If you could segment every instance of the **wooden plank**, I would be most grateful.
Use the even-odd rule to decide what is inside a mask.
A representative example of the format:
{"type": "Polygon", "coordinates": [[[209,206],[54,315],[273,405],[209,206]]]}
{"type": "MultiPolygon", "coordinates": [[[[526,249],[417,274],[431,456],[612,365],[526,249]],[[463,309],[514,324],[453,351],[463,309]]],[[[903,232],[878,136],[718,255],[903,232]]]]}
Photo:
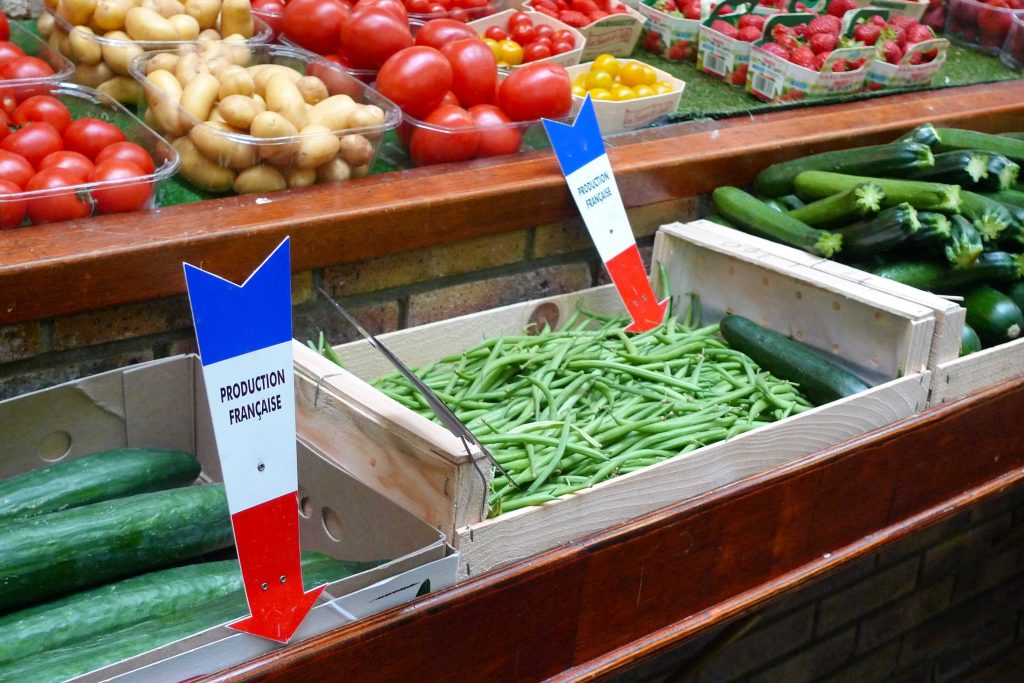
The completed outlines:
{"type": "Polygon", "coordinates": [[[954,360],[939,365],[934,376],[935,380],[930,401],[931,405],[936,405],[959,399],[972,393],[1019,377],[1024,371],[1024,339],[1018,339],[954,360]]]}

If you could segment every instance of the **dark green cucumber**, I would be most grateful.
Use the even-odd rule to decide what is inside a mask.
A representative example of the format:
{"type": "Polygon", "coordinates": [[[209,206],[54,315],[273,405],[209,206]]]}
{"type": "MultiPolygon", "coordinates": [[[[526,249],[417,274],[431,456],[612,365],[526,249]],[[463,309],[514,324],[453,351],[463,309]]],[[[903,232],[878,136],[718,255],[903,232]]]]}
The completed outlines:
{"type": "Polygon", "coordinates": [[[951,294],[985,283],[1013,282],[1021,279],[1024,266],[1024,256],[1002,252],[983,252],[970,268],[956,269],[929,261],[912,261],[891,263],[875,268],[872,273],[917,288],[939,294],[951,294]]]}
{"type": "Polygon", "coordinates": [[[784,213],[779,212],[767,206],[755,197],[735,187],[725,186],[714,189],[712,197],[716,211],[739,229],[829,258],[842,249],[842,238],[826,231],[814,229],[784,213]]]}
{"type": "Polygon", "coordinates": [[[135,495],[24,519],[9,520],[0,524],[0,613],[65,594],[75,590],[177,563],[231,545],[233,539],[224,486],[219,483],[135,495]]]}
{"type": "MultiPolygon", "coordinates": [[[[26,657],[0,667],[0,680],[21,681],[39,683],[63,681],[140,654],[214,627],[234,621],[250,613],[244,592],[239,588],[229,594],[209,600],[195,603],[189,609],[183,609],[151,619],[138,621],[127,627],[82,639],[78,643],[46,652],[43,656],[26,657]]],[[[316,553],[319,557],[303,560],[303,583],[306,590],[351,576],[351,564],[336,561],[316,553]]]]}
{"type": "Polygon", "coordinates": [[[939,140],[935,146],[939,152],[948,151],[970,149],[1003,155],[1014,162],[1024,163],[1024,140],[1019,140],[1009,137],[978,132],[970,130],[947,128],[936,128],[939,140]]]}
{"type": "Polygon", "coordinates": [[[983,241],[981,235],[971,222],[962,216],[955,214],[951,217],[952,229],[950,237],[944,249],[946,260],[956,269],[972,268],[984,249],[983,241]]]}
{"type": "Polygon", "coordinates": [[[836,231],[842,238],[843,247],[841,255],[845,258],[855,259],[882,254],[897,247],[905,242],[921,228],[917,216],[917,212],[911,205],[904,203],[886,209],[871,218],[861,220],[836,231]]]}
{"type": "Polygon", "coordinates": [[[1019,337],[1024,326],[1024,316],[1018,306],[1010,297],[987,285],[981,285],[966,294],[962,305],[966,310],[966,322],[976,332],[985,348],[1011,341],[1019,337]]]}
{"type": "Polygon", "coordinates": [[[990,181],[989,167],[990,159],[988,154],[971,150],[959,150],[934,155],[935,164],[930,168],[914,169],[892,176],[906,179],[960,185],[962,189],[985,191],[998,189],[999,178],[995,177],[990,181]]]}
{"type": "Polygon", "coordinates": [[[991,154],[989,158],[988,171],[990,179],[995,179],[990,188],[980,191],[1001,191],[1010,189],[1015,185],[1019,177],[1020,169],[1020,165],[999,154],[991,154]]]}
{"type": "Polygon", "coordinates": [[[761,171],[754,181],[754,188],[759,194],[770,197],[776,197],[793,193],[795,177],[806,171],[826,171],[856,175],[887,175],[903,170],[930,166],[935,162],[929,146],[914,142],[897,142],[887,144],[854,148],[816,154],[772,165],[761,171]]]}
{"type": "Polygon", "coordinates": [[[0,520],[28,517],[134,494],[187,485],[195,481],[202,469],[194,456],[186,452],[152,449],[120,449],[68,459],[0,482],[0,520]]]}
{"type": "Polygon", "coordinates": [[[970,326],[965,323],[962,329],[960,355],[962,357],[982,350],[982,346],[981,341],[976,332],[970,326]]]}
{"type": "Polygon", "coordinates": [[[806,171],[799,174],[794,181],[797,193],[807,199],[818,199],[847,190],[863,182],[874,182],[882,188],[886,195],[885,204],[894,205],[905,202],[920,210],[955,212],[959,210],[960,202],[960,188],[956,185],[887,178],[873,178],[820,171],[806,171]]]}
{"type": "Polygon", "coordinates": [[[746,354],[760,366],[779,378],[794,382],[805,396],[817,406],[867,390],[869,386],[858,377],[819,354],[785,336],[738,315],[726,315],[720,322],[720,332],[730,346],[746,354]]]}
{"type": "Polygon", "coordinates": [[[1009,210],[1001,203],[984,195],[964,190],[966,191],[961,191],[961,206],[960,213],[971,220],[985,241],[995,241],[1008,229],[1012,227],[1019,227],[1009,210]]]}
{"type": "Polygon", "coordinates": [[[1024,208],[1024,192],[1009,189],[987,194],[988,197],[1004,204],[1024,208]]]}
{"type": "Polygon", "coordinates": [[[881,188],[872,182],[857,185],[848,190],[813,202],[788,212],[790,216],[805,223],[810,226],[821,229],[830,229],[837,228],[878,212],[885,195],[881,188]]]}
{"type": "Polygon", "coordinates": [[[918,126],[913,129],[898,140],[900,142],[914,142],[926,145],[931,147],[937,144],[938,140],[938,134],[932,123],[926,123],[918,126]]]}
{"type": "MultiPolygon", "coordinates": [[[[0,631],[5,635],[0,641],[0,665],[79,642],[144,621],[183,611],[191,611],[199,604],[244,589],[237,559],[182,566],[152,572],[75,594],[0,617],[0,631]]],[[[377,566],[380,562],[352,562],[336,561],[322,553],[302,553],[304,577],[326,565],[336,569],[338,577],[343,578],[377,566]]]]}

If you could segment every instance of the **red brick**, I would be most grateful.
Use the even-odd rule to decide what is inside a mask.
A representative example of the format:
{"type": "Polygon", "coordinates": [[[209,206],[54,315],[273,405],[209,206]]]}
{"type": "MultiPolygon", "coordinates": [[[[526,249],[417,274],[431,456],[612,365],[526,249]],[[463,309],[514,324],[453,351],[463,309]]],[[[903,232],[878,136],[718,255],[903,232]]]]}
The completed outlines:
{"type": "Polygon", "coordinates": [[[0,378],[0,399],[12,397],[106,371],[154,359],[153,349],[143,348],[102,357],[83,360],[69,361],[58,355],[53,364],[27,371],[14,376],[0,378]]]}
{"type": "Polygon", "coordinates": [[[98,345],[111,342],[192,328],[191,312],[186,297],[175,297],[103,309],[54,319],[53,349],[64,350],[98,345]]]}
{"type": "Polygon", "coordinates": [[[954,579],[950,577],[940,582],[924,587],[864,618],[859,625],[857,648],[859,654],[875,649],[883,643],[893,640],[948,608],[954,579]]]}
{"type": "Polygon", "coordinates": [[[6,363],[33,357],[48,350],[43,324],[39,322],[32,322],[0,326],[0,363],[6,363]]]}
{"type": "Polygon", "coordinates": [[[810,641],[813,629],[814,610],[812,605],[780,619],[755,626],[751,631],[716,654],[696,675],[693,681],[710,682],[733,680],[759,668],[769,662],[795,650],[810,641]]]}
{"type": "Polygon", "coordinates": [[[821,634],[827,633],[876,609],[912,591],[915,584],[918,570],[919,558],[914,557],[892,567],[880,571],[838,593],[824,598],[820,603],[816,633],[821,634]]]}
{"type": "Polygon", "coordinates": [[[781,681],[788,683],[807,683],[834,672],[850,659],[855,641],[855,628],[851,627],[823,640],[818,641],[808,647],[800,649],[795,655],[764,670],[750,677],[750,683],[777,683],[781,681]]]}
{"type": "MultiPolygon", "coordinates": [[[[309,340],[315,340],[321,329],[332,346],[360,338],[358,331],[332,308],[321,300],[312,304],[295,309],[293,316],[293,337],[303,343],[309,340]]],[[[400,311],[398,302],[394,301],[358,304],[351,304],[341,301],[342,305],[373,335],[398,329],[400,311]]]]}

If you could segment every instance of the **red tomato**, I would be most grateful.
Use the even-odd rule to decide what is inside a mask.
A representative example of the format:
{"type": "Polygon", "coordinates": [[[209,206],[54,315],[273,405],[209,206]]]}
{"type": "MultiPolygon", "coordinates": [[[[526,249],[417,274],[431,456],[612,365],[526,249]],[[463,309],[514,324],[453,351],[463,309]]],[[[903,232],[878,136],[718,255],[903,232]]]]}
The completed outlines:
{"type": "Polygon", "coordinates": [[[462,39],[479,37],[475,31],[465,23],[446,18],[437,18],[429,21],[420,28],[416,35],[415,45],[425,45],[439,50],[447,43],[462,39]]]}
{"type": "Polygon", "coordinates": [[[431,112],[423,121],[433,127],[445,128],[450,130],[437,130],[425,127],[418,127],[412,132],[409,149],[413,165],[420,166],[446,162],[466,160],[474,156],[479,140],[479,133],[475,130],[456,132],[462,128],[474,128],[474,121],[467,111],[458,106],[444,105],[431,112]]]}
{"type": "MultiPolygon", "coordinates": [[[[127,182],[109,187],[96,188],[91,192],[98,210],[102,213],[113,213],[139,210],[145,206],[152,194],[152,182],[141,180],[134,182],[127,182]]],[[[90,182],[100,182],[135,179],[139,179],[145,175],[145,171],[133,162],[116,159],[109,159],[97,164],[89,179],[90,182]]]]}
{"type": "Polygon", "coordinates": [[[51,96],[43,95],[37,95],[28,98],[21,102],[14,111],[12,117],[13,123],[20,126],[32,121],[47,122],[63,134],[71,121],[71,114],[67,107],[59,100],[51,96]]]}
{"type": "Polygon", "coordinates": [[[131,162],[143,170],[144,174],[152,174],[155,169],[154,161],[146,150],[138,144],[126,141],[112,144],[104,148],[95,158],[96,166],[109,159],[116,159],[131,162]]]}
{"type": "Polygon", "coordinates": [[[9,62],[19,57],[24,56],[24,52],[19,46],[7,41],[0,41],[0,68],[9,62]]]}
{"type": "Polygon", "coordinates": [[[575,47],[574,44],[564,41],[559,40],[553,43],[551,47],[551,54],[556,55],[561,54],[572,51],[575,47]]]}
{"type": "Polygon", "coordinates": [[[470,18],[468,11],[460,8],[449,10],[448,17],[453,20],[461,22],[468,22],[470,18]]]}
{"type": "Polygon", "coordinates": [[[429,5],[426,13],[430,15],[444,15],[448,13],[448,8],[444,5],[434,2],[429,5]]]}
{"type": "Polygon", "coordinates": [[[400,51],[388,59],[381,67],[377,75],[376,88],[381,94],[391,100],[412,117],[422,118],[436,109],[452,86],[452,68],[445,56],[438,50],[424,46],[415,46],[400,51]]]}
{"type": "Polygon", "coordinates": [[[542,42],[535,41],[525,47],[523,51],[523,63],[538,61],[553,56],[552,48],[542,42]]]}
{"type": "Polygon", "coordinates": [[[535,26],[535,35],[537,39],[544,38],[553,39],[555,30],[551,25],[545,24],[539,24],[535,26]]]}
{"type": "Polygon", "coordinates": [[[408,22],[408,13],[404,4],[399,0],[358,0],[353,9],[368,5],[382,8],[390,11],[401,20],[404,22],[408,22]]]}
{"type": "Polygon", "coordinates": [[[22,188],[12,182],[0,180],[0,229],[8,229],[18,227],[22,222],[26,213],[27,205],[26,200],[7,197],[3,195],[14,195],[22,192],[22,188]]]}
{"type": "Polygon", "coordinates": [[[346,22],[342,25],[340,33],[342,47],[354,66],[361,68],[378,69],[393,55],[401,50],[413,46],[414,42],[408,23],[399,18],[388,9],[371,5],[365,5],[356,8],[346,22]]]}
{"type": "Polygon", "coordinates": [[[301,46],[319,54],[330,54],[338,51],[340,26],[350,13],[348,6],[338,0],[290,0],[286,5],[282,19],[282,33],[301,46]]]}
{"type": "Polygon", "coordinates": [[[487,28],[484,35],[488,38],[498,41],[504,40],[508,38],[508,35],[500,26],[494,25],[487,28]]]}
{"type": "Polygon", "coordinates": [[[537,37],[533,25],[528,20],[517,23],[511,30],[510,37],[513,40],[524,46],[530,43],[537,37]]]}
{"type": "Polygon", "coordinates": [[[551,37],[553,42],[564,41],[573,44],[575,39],[571,31],[564,29],[560,29],[555,31],[551,37]]]}
{"type": "Polygon", "coordinates": [[[452,72],[452,82],[451,89],[462,105],[466,107],[491,102],[497,79],[497,63],[493,52],[489,46],[477,37],[450,42],[441,48],[441,53],[450,61],[452,72]]]}
{"type": "Polygon", "coordinates": [[[542,118],[557,118],[570,113],[572,103],[571,81],[564,67],[553,62],[534,62],[515,69],[499,86],[497,105],[513,120],[522,121],[542,118]]]}
{"type": "MultiPolygon", "coordinates": [[[[29,217],[33,223],[47,223],[88,217],[91,212],[91,205],[79,197],[75,190],[48,193],[41,197],[29,200],[27,209],[29,217]]],[[[25,187],[26,191],[53,190],[83,184],[86,180],[76,174],[61,168],[49,168],[36,173],[25,187]]]]}
{"type": "Polygon", "coordinates": [[[52,75],[54,73],[52,68],[48,63],[41,59],[30,56],[22,56],[14,59],[5,64],[0,70],[0,78],[8,80],[14,80],[33,79],[52,75]]]}
{"type": "Polygon", "coordinates": [[[275,39],[280,35],[283,25],[283,15],[285,8],[285,3],[280,0],[252,0],[252,13],[269,25],[272,30],[275,39]]]}
{"type": "Polygon", "coordinates": [[[28,182],[35,173],[35,170],[27,160],[19,154],[12,152],[0,149],[0,180],[6,181],[14,184],[23,189],[28,182]]]}
{"type": "Polygon", "coordinates": [[[78,152],[93,160],[106,146],[125,141],[125,135],[120,129],[109,123],[93,118],[81,118],[72,122],[64,132],[64,148],[78,152]]]}
{"type": "Polygon", "coordinates": [[[519,150],[522,136],[522,129],[514,126],[506,114],[495,105],[487,104],[480,104],[469,108],[468,112],[478,126],[482,127],[479,133],[479,141],[476,152],[476,157],[486,157],[514,153],[519,150]]]}
{"type": "Polygon", "coordinates": [[[10,38],[10,32],[9,23],[6,16],[0,11],[0,41],[8,41],[10,38]]]}
{"type": "Polygon", "coordinates": [[[516,11],[511,15],[507,21],[507,25],[511,32],[517,24],[523,23],[532,26],[532,21],[527,13],[520,11],[516,11]]]}
{"type": "Polygon", "coordinates": [[[38,170],[42,170],[46,168],[55,167],[68,170],[84,178],[88,178],[94,167],[93,162],[83,155],[76,152],[63,150],[50,153],[39,162],[38,170]]]}
{"type": "Polygon", "coordinates": [[[11,134],[0,142],[0,148],[20,155],[35,168],[44,157],[53,152],[62,150],[64,146],[60,134],[52,125],[42,122],[33,122],[11,134]]]}
{"type": "Polygon", "coordinates": [[[406,0],[406,6],[409,13],[416,14],[426,14],[429,12],[430,0],[406,0]]]}

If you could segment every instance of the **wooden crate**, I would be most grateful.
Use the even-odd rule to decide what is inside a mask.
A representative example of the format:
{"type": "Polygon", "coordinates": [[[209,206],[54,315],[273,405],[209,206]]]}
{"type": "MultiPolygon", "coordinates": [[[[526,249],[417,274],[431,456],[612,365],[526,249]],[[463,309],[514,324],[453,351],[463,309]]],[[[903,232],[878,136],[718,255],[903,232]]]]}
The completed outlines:
{"type": "MultiPolygon", "coordinates": [[[[608,480],[592,488],[542,506],[518,510],[492,519],[484,519],[486,464],[477,453],[467,454],[450,433],[372,389],[365,382],[391,369],[385,360],[363,341],[336,346],[349,371],[344,371],[307,349],[296,346],[299,430],[318,452],[335,459],[355,475],[449,534],[460,555],[460,577],[470,576],[573,540],[636,516],[791,461],[904,418],[925,407],[930,376],[926,369],[935,322],[929,308],[754,249],[736,250],[723,243],[716,225],[700,222],[663,226],[655,241],[654,259],[667,267],[674,294],[700,293],[706,320],[714,320],[730,310],[792,335],[827,353],[834,353],[874,382],[870,390],[636,472],[608,480]]],[[[599,312],[620,313],[623,309],[613,287],[599,288],[517,304],[383,335],[381,339],[401,358],[414,367],[456,352],[488,336],[520,333],[532,319],[564,320],[578,303],[599,312]]]]}

